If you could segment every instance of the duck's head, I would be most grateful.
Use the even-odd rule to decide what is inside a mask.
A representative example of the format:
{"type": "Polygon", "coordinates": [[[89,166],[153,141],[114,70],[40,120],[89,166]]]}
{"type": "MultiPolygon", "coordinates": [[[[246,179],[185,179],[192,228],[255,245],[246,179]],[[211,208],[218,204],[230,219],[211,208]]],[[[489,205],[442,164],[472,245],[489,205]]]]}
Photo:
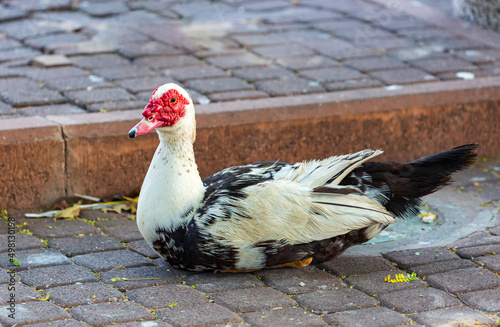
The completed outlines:
{"type": "Polygon", "coordinates": [[[194,114],[194,107],[191,98],[185,89],[173,83],[169,83],[161,86],[152,92],[149,103],[146,106],[142,114],[144,118],[135,126],[130,130],[129,137],[133,138],[138,135],[146,134],[155,129],[160,132],[175,132],[181,130],[189,131],[195,129],[194,114]]]}

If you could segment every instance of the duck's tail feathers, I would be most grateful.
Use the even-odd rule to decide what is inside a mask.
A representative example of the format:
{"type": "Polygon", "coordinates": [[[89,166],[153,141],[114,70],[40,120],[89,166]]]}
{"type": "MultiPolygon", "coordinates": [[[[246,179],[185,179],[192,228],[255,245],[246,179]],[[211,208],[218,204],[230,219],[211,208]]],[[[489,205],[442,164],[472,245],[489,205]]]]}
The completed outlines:
{"type": "Polygon", "coordinates": [[[385,195],[387,199],[384,205],[387,210],[400,217],[417,213],[417,207],[420,203],[420,197],[430,194],[445,186],[452,182],[451,176],[453,173],[471,166],[477,159],[477,144],[469,144],[454,148],[448,151],[421,158],[407,163],[383,162],[367,162],[362,165],[364,172],[371,176],[371,186],[380,189],[386,189],[385,195]]]}

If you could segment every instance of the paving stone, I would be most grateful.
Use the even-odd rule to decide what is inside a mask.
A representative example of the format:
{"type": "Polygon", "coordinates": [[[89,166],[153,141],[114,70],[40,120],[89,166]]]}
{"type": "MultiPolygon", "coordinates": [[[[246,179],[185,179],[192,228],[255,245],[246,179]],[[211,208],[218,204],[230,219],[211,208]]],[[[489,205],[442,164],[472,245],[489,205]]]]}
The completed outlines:
{"type": "Polygon", "coordinates": [[[326,326],[326,323],[319,317],[301,308],[283,308],[285,309],[268,310],[264,310],[243,315],[244,319],[254,327],[281,326],[326,326]]]}
{"type": "Polygon", "coordinates": [[[6,79],[0,80],[0,95],[4,101],[16,107],[29,106],[50,103],[57,103],[66,102],[66,100],[58,93],[54,91],[41,88],[39,85],[32,81],[25,78],[10,78],[6,79]]]}
{"type": "Polygon", "coordinates": [[[497,226],[497,227],[489,229],[488,232],[493,235],[500,236],[500,226],[497,226]]]}
{"type": "MultiPolygon", "coordinates": [[[[117,111],[126,110],[143,109],[147,103],[143,100],[133,100],[131,101],[118,101],[110,102],[98,103],[87,105],[87,111],[92,112],[98,112],[117,111]]],[[[140,96],[137,97],[140,98],[140,96]]]]}
{"type": "Polygon", "coordinates": [[[51,115],[60,115],[79,114],[86,113],[86,111],[76,106],[69,104],[62,104],[58,105],[52,105],[40,106],[28,107],[17,109],[17,112],[22,116],[38,116],[45,117],[51,115]]]}
{"type": "Polygon", "coordinates": [[[404,48],[408,48],[414,46],[415,43],[411,40],[403,38],[400,38],[392,36],[386,36],[382,37],[378,37],[364,38],[360,40],[355,39],[353,43],[358,47],[365,48],[374,49],[379,52],[382,52],[395,49],[404,48]]]}
{"type": "Polygon", "coordinates": [[[444,272],[461,269],[468,268],[472,268],[477,266],[469,260],[459,259],[454,259],[452,260],[442,261],[425,265],[415,266],[417,267],[408,268],[408,272],[415,272],[418,276],[423,277],[434,274],[444,272]]]}
{"type": "Polygon", "coordinates": [[[300,73],[303,76],[308,78],[322,83],[325,82],[339,81],[351,79],[359,79],[365,77],[365,75],[356,70],[350,68],[342,67],[334,67],[332,68],[318,68],[305,70],[301,70],[300,73]]]}
{"type": "Polygon", "coordinates": [[[117,324],[113,324],[107,325],[105,326],[112,327],[175,327],[170,324],[165,323],[160,321],[145,321],[147,322],[139,321],[134,321],[136,322],[132,322],[117,324]]]}
{"type": "Polygon", "coordinates": [[[115,101],[134,100],[135,98],[132,94],[128,93],[125,89],[116,87],[111,88],[76,91],[69,91],[65,92],[65,95],[76,104],[85,105],[101,102],[111,101],[115,101]]]}
{"type": "Polygon", "coordinates": [[[500,244],[500,236],[491,235],[481,231],[478,231],[462,239],[455,241],[448,246],[453,249],[468,247],[473,247],[487,245],[500,244]]]}
{"type": "Polygon", "coordinates": [[[253,87],[249,84],[238,78],[232,77],[227,77],[225,78],[207,79],[191,80],[186,82],[185,85],[190,88],[192,88],[202,93],[207,93],[227,91],[241,90],[252,89],[253,87]]]}
{"type": "Polygon", "coordinates": [[[210,272],[204,273],[198,273],[185,275],[183,271],[175,270],[174,273],[181,277],[182,281],[186,283],[189,286],[193,285],[199,291],[207,293],[218,292],[237,289],[259,287],[263,286],[263,283],[253,275],[246,273],[214,273],[210,272]]]}
{"type": "Polygon", "coordinates": [[[181,280],[171,272],[166,269],[162,269],[155,266],[143,266],[145,267],[130,268],[111,271],[99,274],[100,279],[106,283],[111,284],[116,288],[120,290],[127,290],[175,283],[181,283],[181,280]]]}
{"type": "Polygon", "coordinates": [[[404,271],[395,270],[397,271],[385,271],[368,274],[364,276],[355,276],[349,277],[344,280],[347,284],[351,285],[355,288],[360,290],[368,294],[379,294],[401,290],[405,289],[409,289],[426,287],[427,283],[421,280],[416,280],[408,282],[400,283],[390,283],[385,281],[385,279],[389,274],[393,279],[398,274],[404,274],[404,271]]]}
{"type": "Polygon", "coordinates": [[[410,83],[423,82],[436,79],[435,77],[423,71],[413,68],[402,68],[404,69],[388,70],[370,72],[369,75],[385,83],[390,84],[403,84],[410,83]]]}
{"type": "Polygon", "coordinates": [[[29,14],[27,11],[13,8],[6,8],[2,6],[1,10],[0,11],[0,22],[4,22],[21,19],[22,18],[26,18],[29,14]]]}
{"type": "Polygon", "coordinates": [[[389,271],[397,269],[383,258],[378,256],[351,256],[343,255],[345,256],[340,256],[328,261],[318,264],[321,269],[325,269],[334,273],[340,277],[344,276],[363,275],[380,271],[389,271]]]}
{"type": "MultiPolygon", "coordinates": [[[[100,210],[82,210],[80,213],[79,217],[83,219],[90,220],[101,220],[116,219],[114,220],[121,219],[129,219],[130,221],[130,213],[122,212],[123,213],[109,212],[103,212],[100,210]]],[[[103,224],[108,224],[106,223],[97,223],[95,224],[99,227],[103,227],[103,224]]]]}
{"type": "Polygon", "coordinates": [[[209,49],[200,50],[195,52],[194,51],[194,55],[199,58],[204,58],[204,59],[212,57],[230,56],[237,55],[243,55],[248,53],[245,49],[237,48],[211,48],[209,49]]]}
{"type": "Polygon", "coordinates": [[[103,68],[107,68],[121,66],[127,66],[130,64],[129,61],[115,54],[97,54],[95,55],[72,56],[71,60],[74,64],[83,68],[90,69],[103,68]]]}
{"type": "Polygon", "coordinates": [[[100,3],[96,2],[84,1],[79,5],[79,9],[88,14],[92,16],[99,17],[104,17],[123,13],[128,11],[128,7],[123,2],[117,1],[108,1],[100,3]]]}
{"type": "Polygon", "coordinates": [[[53,321],[49,323],[45,323],[33,324],[25,325],[23,326],[36,327],[48,327],[46,326],[55,327],[86,327],[87,325],[81,322],[77,321],[73,319],[65,319],[67,320],[63,320],[53,321]]]}
{"type": "Polygon", "coordinates": [[[145,240],[138,240],[140,241],[135,241],[127,243],[127,247],[138,253],[150,258],[159,258],[159,256],[145,240]]]}
{"type": "Polygon", "coordinates": [[[466,61],[460,59],[452,58],[434,58],[432,59],[427,59],[412,61],[411,65],[433,74],[445,72],[456,71],[464,71],[477,70],[477,67],[466,61]]]}
{"type": "Polygon", "coordinates": [[[140,77],[148,76],[152,76],[155,74],[153,70],[145,67],[140,67],[129,65],[125,65],[123,66],[114,67],[106,68],[101,68],[93,70],[94,75],[95,74],[111,80],[120,79],[140,77]]]}
{"type": "Polygon", "coordinates": [[[173,325],[163,322],[155,320],[156,321],[136,321],[125,323],[118,324],[114,323],[106,326],[113,327],[115,326],[120,327],[174,327],[173,325]]]}
{"type": "Polygon", "coordinates": [[[186,66],[194,66],[203,64],[195,57],[190,55],[184,55],[180,56],[148,56],[139,58],[134,61],[138,66],[144,66],[156,69],[164,69],[181,67],[186,66]]]}
{"type": "Polygon", "coordinates": [[[455,38],[444,38],[432,40],[427,41],[426,44],[430,46],[438,47],[442,48],[446,50],[473,49],[480,49],[486,47],[483,43],[466,38],[459,37],[455,38]]]}
{"type": "Polygon", "coordinates": [[[232,290],[225,291],[212,294],[215,302],[224,306],[235,312],[240,312],[242,313],[255,311],[259,310],[270,309],[277,307],[288,307],[295,306],[296,302],[291,298],[269,287],[260,287],[258,288],[252,288],[232,290]]]}
{"type": "Polygon", "coordinates": [[[208,95],[209,99],[216,102],[222,101],[241,100],[251,99],[264,98],[269,97],[269,95],[263,91],[251,90],[246,90],[244,91],[234,91],[222,92],[212,93],[208,95]]]}
{"type": "Polygon", "coordinates": [[[411,317],[411,319],[420,323],[426,326],[436,326],[449,327],[462,325],[463,326],[474,326],[478,324],[481,325],[494,324],[494,321],[481,313],[469,308],[447,308],[420,313],[419,313],[411,317]]]}
{"type": "Polygon", "coordinates": [[[44,83],[47,87],[61,91],[84,90],[90,91],[94,89],[112,87],[116,85],[106,81],[101,77],[93,75],[88,76],[83,76],[75,77],[60,79],[53,79],[45,81],[44,83]]]}
{"type": "Polygon", "coordinates": [[[246,67],[257,66],[266,64],[266,60],[255,55],[250,53],[246,53],[241,55],[225,56],[212,57],[206,59],[207,63],[214,65],[222,69],[233,69],[246,67]]]}
{"type": "Polygon", "coordinates": [[[10,294],[15,294],[14,298],[16,303],[23,303],[33,301],[37,301],[41,296],[37,291],[30,287],[22,283],[17,283],[7,286],[3,286],[0,290],[0,305],[4,305],[9,303],[10,298],[10,294]]]}
{"type": "Polygon", "coordinates": [[[77,67],[55,67],[46,69],[44,68],[33,67],[29,67],[21,72],[32,79],[39,81],[46,81],[52,79],[58,79],[71,77],[82,76],[86,76],[87,72],[84,70],[77,67]]]}
{"type": "Polygon", "coordinates": [[[375,49],[358,48],[351,44],[347,42],[338,39],[331,42],[327,42],[318,40],[308,41],[304,42],[304,45],[314,50],[320,54],[332,58],[336,60],[341,60],[353,58],[372,57],[378,55],[380,55],[380,51],[375,49]]]}
{"type": "Polygon", "coordinates": [[[479,50],[468,50],[458,51],[453,54],[461,59],[474,63],[485,63],[492,62],[500,60],[500,50],[494,49],[483,49],[479,50]]]}
{"type": "MultiPolygon", "coordinates": [[[[67,264],[72,263],[67,257],[60,253],[51,249],[32,249],[26,250],[16,251],[16,256],[21,265],[15,267],[16,270],[22,270],[30,268],[36,268],[40,267],[67,264]]],[[[7,252],[0,255],[0,266],[4,268],[13,268],[9,264],[7,252]]]]}
{"type": "Polygon", "coordinates": [[[487,312],[500,312],[500,289],[491,289],[489,290],[485,290],[466,293],[457,296],[467,305],[479,310],[487,312]]]}
{"type": "Polygon", "coordinates": [[[82,305],[105,302],[113,302],[125,300],[126,298],[121,292],[103,283],[79,283],[73,285],[54,287],[45,290],[44,294],[50,293],[50,301],[51,301],[65,308],[82,305]]]}
{"type": "Polygon", "coordinates": [[[333,67],[341,65],[336,61],[324,56],[307,56],[305,57],[290,57],[278,58],[277,63],[283,66],[293,70],[299,70],[316,68],[327,67],[333,67]]]}
{"type": "Polygon", "coordinates": [[[261,270],[256,273],[266,284],[286,294],[297,294],[315,291],[318,290],[337,289],[348,286],[340,280],[340,278],[335,277],[330,274],[315,267],[305,267],[301,269],[291,268],[269,269],[261,270]]]}
{"type": "Polygon", "coordinates": [[[154,320],[155,318],[149,311],[132,302],[124,301],[122,302],[113,302],[93,304],[71,308],[67,311],[76,318],[93,326],[101,326],[112,323],[117,323],[141,320],[154,320]]]}
{"type": "Polygon", "coordinates": [[[498,255],[494,255],[479,257],[475,260],[481,262],[484,266],[486,268],[494,272],[499,273],[500,273],[500,254],[496,254],[498,255]]]}
{"type": "Polygon", "coordinates": [[[96,224],[104,233],[121,241],[122,242],[128,242],[133,241],[140,240],[144,239],[138,228],[135,220],[125,219],[120,220],[100,221],[96,222],[96,224]]]}
{"type": "Polygon", "coordinates": [[[34,58],[31,63],[36,66],[49,68],[50,67],[67,66],[72,65],[72,64],[66,56],[62,55],[43,55],[34,58]]]}
{"type": "Polygon", "coordinates": [[[111,270],[120,267],[125,267],[125,268],[142,266],[147,265],[152,265],[152,262],[143,256],[131,251],[125,250],[119,250],[115,251],[110,251],[79,255],[72,258],[73,262],[79,265],[86,267],[95,272],[99,272],[111,270]]]}
{"type": "Polygon", "coordinates": [[[59,265],[61,266],[48,267],[24,270],[19,272],[18,275],[23,282],[38,289],[43,289],[51,287],[73,284],[79,282],[86,282],[97,281],[97,277],[85,268],[74,265],[59,265]]]}
{"type": "MultiPolygon", "coordinates": [[[[16,275],[16,271],[15,267],[7,266],[7,270],[0,268],[0,284],[10,283],[14,284],[20,281],[18,276],[16,275]]],[[[2,287],[6,287],[7,288],[9,286],[2,285],[2,287]]]]}
{"type": "Polygon", "coordinates": [[[193,79],[213,78],[218,77],[226,77],[228,74],[224,71],[216,67],[204,64],[199,66],[178,67],[178,68],[174,67],[166,69],[164,72],[166,75],[171,76],[176,79],[182,81],[193,79]]]}
{"type": "Polygon", "coordinates": [[[28,225],[24,226],[35,235],[43,239],[52,238],[58,238],[84,234],[90,234],[99,233],[99,230],[93,226],[83,221],[79,220],[68,220],[60,219],[55,221],[50,218],[44,219],[46,218],[40,219],[28,219],[28,225]]]}
{"type": "MultiPolygon", "coordinates": [[[[67,44],[76,43],[89,40],[86,35],[79,33],[59,33],[55,34],[35,37],[26,39],[24,43],[32,47],[49,52],[55,48],[62,45],[67,44]]],[[[47,55],[45,61],[49,60],[49,66],[52,66],[52,63],[55,59],[57,64],[61,59],[65,65],[71,64],[67,57],[63,55],[58,54],[56,55],[47,55]]],[[[41,64],[42,67],[47,67],[47,65],[41,64]]]]}
{"type": "Polygon", "coordinates": [[[207,326],[213,326],[216,324],[233,324],[242,322],[243,319],[224,307],[213,303],[205,303],[201,304],[198,304],[172,307],[172,308],[156,310],[156,316],[162,320],[175,326],[186,327],[191,327],[198,326],[202,327],[207,326]]]}
{"type": "Polygon", "coordinates": [[[179,305],[207,303],[209,299],[201,292],[192,288],[192,287],[184,285],[163,285],[159,286],[137,289],[126,292],[127,297],[137,303],[139,303],[145,307],[152,309],[167,308],[176,303],[179,305]]]}
{"type": "Polygon", "coordinates": [[[252,67],[237,69],[232,70],[233,75],[237,76],[251,82],[261,80],[273,79],[288,78],[293,78],[295,75],[289,71],[283,68],[272,66],[266,66],[264,67],[252,67]]]}
{"type": "Polygon", "coordinates": [[[16,1],[11,1],[9,4],[10,6],[30,11],[37,11],[48,10],[46,11],[55,10],[67,10],[71,9],[71,4],[72,4],[71,0],[63,0],[55,2],[46,2],[42,1],[42,2],[34,0],[27,0],[22,2],[16,1]]]}
{"type": "Polygon", "coordinates": [[[367,78],[341,81],[339,82],[327,83],[323,86],[329,91],[334,91],[352,89],[368,88],[382,86],[383,84],[373,79],[366,77],[367,78]]]}
{"type": "Polygon", "coordinates": [[[2,102],[0,102],[0,115],[15,115],[17,112],[9,105],[2,102]]]}
{"type": "Polygon", "coordinates": [[[374,58],[353,59],[344,61],[343,64],[350,67],[354,68],[360,71],[365,72],[380,70],[385,70],[405,67],[406,65],[400,61],[393,58],[383,57],[372,57],[374,58]]]}
{"type": "Polygon", "coordinates": [[[72,237],[67,238],[53,239],[48,241],[48,247],[56,249],[68,256],[73,256],[92,252],[96,252],[112,250],[116,250],[123,249],[123,245],[116,240],[106,236],[98,234],[93,235],[72,237]]]}
{"type": "MultiPolygon", "coordinates": [[[[15,308],[15,321],[17,325],[22,325],[43,322],[47,322],[71,318],[70,314],[57,306],[56,305],[46,301],[33,301],[35,302],[21,303],[16,303],[15,308]]],[[[8,310],[0,310],[0,323],[6,326],[12,326],[12,319],[7,316],[12,313],[8,310]]]]}
{"type": "Polygon", "coordinates": [[[160,86],[168,82],[176,82],[170,80],[164,76],[153,76],[151,77],[145,77],[129,78],[115,81],[115,83],[121,86],[131,92],[134,93],[145,91],[151,92],[160,86]]]}
{"type": "Polygon", "coordinates": [[[377,295],[379,300],[384,306],[402,313],[413,313],[448,307],[460,306],[461,302],[444,292],[433,288],[426,288],[410,289],[377,295]]]}
{"type": "Polygon", "coordinates": [[[280,34],[275,33],[271,34],[259,33],[254,33],[256,34],[251,34],[233,35],[232,38],[242,45],[245,46],[273,45],[281,44],[285,44],[291,42],[287,38],[280,34]]]}
{"type": "Polygon", "coordinates": [[[458,259],[456,255],[449,251],[441,247],[431,247],[427,248],[424,248],[408,250],[388,252],[381,255],[392,262],[395,262],[399,267],[404,268],[414,267],[420,265],[449,260],[458,259]]]}
{"type": "Polygon", "coordinates": [[[404,324],[408,324],[410,321],[401,314],[383,307],[377,307],[373,308],[370,308],[348,311],[325,315],[322,319],[332,326],[339,327],[381,327],[398,326],[404,324]]]}
{"type": "Polygon", "coordinates": [[[426,40],[438,38],[442,38],[444,36],[448,36],[451,38],[455,34],[452,32],[441,29],[433,27],[423,27],[425,28],[420,28],[406,29],[397,31],[398,34],[407,37],[411,38],[415,40],[426,40]]]}
{"type": "Polygon", "coordinates": [[[426,280],[431,286],[441,289],[453,294],[457,294],[467,292],[500,287],[500,276],[497,275],[485,269],[473,268],[460,270],[435,274],[427,277],[426,280]]]}
{"type": "Polygon", "coordinates": [[[323,92],[324,90],[318,82],[312,81],[307,80],[302,78],[289,78],[291,79],[286,79],[263,81],[259,81],[255,83],[256,87],[273,96],[282,96],[305,93],[308,94],[310,93],[323,92]]]}
{"type": "Polygon", "coordinates": [[[0,52],[0,62],[4,62],[14,60],[22,59],[26,59],[28,60],[36,57],[40,55],[41,54],[39,51],[28,48],[21,47],[23,48],[15,48],[7,50],[1,51],[0,52]]]}
{"type": "Polygon", "coordinates": [[[421,47],[417,47],[405,49],[398,49],[387,51],[387,54],[392,57],[394,57],[402,61],[410,61],[427,58],[446,58],[450,55],[443,53],[444,49],[439,47],[423,46],[419,46],[421,47]]]}
{"type": "Polygon", "coordinates": [[[472,247],[461,248],[456,251],[459,256],[463,258],[474,258],[482,256],[500,253],[500,244],[497,244],[493,245],[486,245],[482,246],[472,247]]]}
{"type": "Polygon", "coordinates": [[[103,41],[99,42],[95,41],[86,41],[84,42],[80,42],[78,43],[61,45],[53,49],[53,53],[58,54],[63,54],[69,56],[76,56],[83,55],[87,56],[104,54],[108,54],[111,52],[116,52],[118,49],[118,44],[115,42],[105,42],[103,41]]]}
{"type": "Polygon", "coordinates": [[[124,56],[131,59],[143,56],[160,55],[166,56],[171,55],[178,55],[184,52],[173,46],[154,41],[146,41],[144,42],[133,42],[120,44],[120,48],[119,52],[124,56]]]}
{"type": "Polygon", "coordinates": [[[357,290],[349,288],[344,288],[337,290],[322,290],[309,293],[296,295],[293,299],[301,306],[318,314],[324,314],[353,309],[358,308],[358,309],[363,308],[374,307],[378,304],[377,300],[357,290]]]}
{"type": "Polygon", "coordinates": [[[21,40],[32,37],[47,35],[49,34],[65,32],[62,28],[47,24],[31,19],[21,19],[23,20],[18,20],[1,24],[0,27],[0,31],[16,39],[21,40]]]}
{"type": "Polygon", "coordinates": [[[14,235],[0,235],[0,252],[7,252],[9,248],[9,241],[15,243],[15,247],[16,251],[23,250],[39,248],[46,247],[46,245],[39,239],[35,237],[28,234],[18,234],[14,235]]]}
{"type": "Polygon", "coordinates": [[[298,44],[288,44],[286,45],[277,45],[267,46],[253,47],[252,51],[261,56],[271,58],[275,58],[293,56],[301,56],[312,55],[315,53],[309,49],[298,44]]]}
{"type": "Polygon", "coordinates": [[[383,28],[391,30],[409,29],[420,28],[429,26],[429,24],[422,20],[415,18],[411,16],[402,16],[398,17],[396,16],[386,21],[378,21],[374,24],[379,25],[383,28]]]}

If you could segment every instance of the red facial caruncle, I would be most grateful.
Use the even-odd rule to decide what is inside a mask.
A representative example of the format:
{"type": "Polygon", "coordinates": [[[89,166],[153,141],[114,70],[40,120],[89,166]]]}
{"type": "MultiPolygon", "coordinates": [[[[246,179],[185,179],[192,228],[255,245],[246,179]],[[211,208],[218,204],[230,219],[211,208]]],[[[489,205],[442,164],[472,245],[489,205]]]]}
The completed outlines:
{"type": "Polygon", "coordinates": [[[142,114],[146,120],[151,121],[156,120],[165,122],[163,126],[173,126],[179,119],[185,115],[185,106],[189,104],[189,101],[185,98],[175,89],[171,89],[166,92],[159,98],[154,98],[154,95],[157,90],[153,91],[153,93],[148,104],[145,108],[142,114]]]}
{"type": "Polygon", "coordinates": [[[163,94],[158,98],[154,96],[158,89],[154,90],[149,102],[142,113],[144,119],[129,132],[129,137],[133,138],[137,135],[145,134],[158,127],[173,126],[181,118],[185,115],[185,106],[190,104],[189,100],[184,97],[178,90],[172,88],[163,94]]]}

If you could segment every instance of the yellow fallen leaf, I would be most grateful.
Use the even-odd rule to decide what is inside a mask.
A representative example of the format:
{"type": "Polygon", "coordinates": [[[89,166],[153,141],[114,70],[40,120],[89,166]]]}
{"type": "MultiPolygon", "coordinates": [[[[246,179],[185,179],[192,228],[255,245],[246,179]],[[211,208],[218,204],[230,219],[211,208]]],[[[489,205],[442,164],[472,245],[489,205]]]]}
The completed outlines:
{"type": "Polygon", "coordinates": [[[67,208],[61,211],[56,213],[54,217],[55,219],[60,218],[74,218],[78,216],[80,212],[81,208],[80,209],[79,205],[74,205],[74,206],[67,208]]]}
{"type": "Polygon", "coordinates": [[[132,206],[130,202],[126,201],[121,203],[120,203],[108,208],[102,208],[101,210],[106,213],[107,212],[112,211],[116,212],[120,214],[122,210],[131,210],[132,206]]]}

